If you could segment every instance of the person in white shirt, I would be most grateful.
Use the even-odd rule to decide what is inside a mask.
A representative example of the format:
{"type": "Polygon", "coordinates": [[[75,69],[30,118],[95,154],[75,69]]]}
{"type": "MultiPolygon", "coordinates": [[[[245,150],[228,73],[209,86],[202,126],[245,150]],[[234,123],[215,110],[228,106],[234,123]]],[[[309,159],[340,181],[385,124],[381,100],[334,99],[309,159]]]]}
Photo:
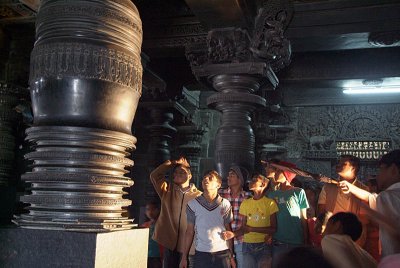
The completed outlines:
{"type": "Polygon", "coordinates": [[[325,256],[335,268],[352,268],[356,267],[369,268],[376,268],[377,263],[371,255],[364,250],[355,242],[360,236],[362,232],[362,224],[354,213],[340,212],[335,214],[329,219],[323,234],[324,236],[321,242],[322,249],[325,256]]]}
{"type": "Polygon", "coordinates": [[[382,191],[379,194],[367,192],[346,181],[341,181],[339,185],[344,193],[351,193],[355,196],[363,201],[368,202],[370,207],[378,212],[379,212],[379,218],[380,228],[379,233],[382,250],[382,257],[394,254],[400,253],[400,241],[397,228],[396,227],[400,219],[400,150],[398,149],[383,155],[379,162],[379,171],[377,178],[378,189],[382,191]]]}
{"type": "Polygon", "coordinates": [[[185,235],[185,245],[179,268],[188,268],[187,257],[194,238],[195,244],[194,267],[199,268],[227,268],[231,267],[236,268],[236,264],[233,255],[233,244],[232,239],[234,235],[231,231],[230,223],[233,219],[233,216],[230,202],[219,195],[218,191],[222,183],[222,179],[216,171],[209,171],[204,176],[202,182],[202,186],[204,190],[203,194],[189,202],[187,206],[187,219],[188,223],[185,235]]]}

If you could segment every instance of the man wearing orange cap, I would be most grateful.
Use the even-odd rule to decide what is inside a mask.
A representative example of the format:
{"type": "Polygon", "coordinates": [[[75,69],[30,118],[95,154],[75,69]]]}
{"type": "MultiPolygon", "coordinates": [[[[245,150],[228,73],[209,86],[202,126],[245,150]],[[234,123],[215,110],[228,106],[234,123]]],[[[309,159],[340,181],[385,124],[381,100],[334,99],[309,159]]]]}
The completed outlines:
{"type": "MultiPolygon", "coordinates": [[[[289,171],[277,170],[275,173],[275,181],[279,184],[279,188],[266,194],[268,197],[275,200],[278,206],[279,210],[277,213],[277,230],[273,237],[272,266],[275,267],[282,255],[283,255],[291,249],[308,243],[308,235],[306,210],[309,207],[305,192],[302,188],[293,187],[290,183],[296,175],[289,171]]],[[[277,164],[288,167],[296,167],[296,165],[288,162],[280,161],[277,164]]]]}

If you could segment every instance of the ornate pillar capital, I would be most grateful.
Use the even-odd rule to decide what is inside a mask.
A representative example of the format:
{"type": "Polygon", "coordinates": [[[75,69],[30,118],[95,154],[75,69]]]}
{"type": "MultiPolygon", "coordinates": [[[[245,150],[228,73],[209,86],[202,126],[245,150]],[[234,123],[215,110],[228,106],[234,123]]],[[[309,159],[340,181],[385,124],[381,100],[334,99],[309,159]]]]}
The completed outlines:
{"type": "Polygon", "coordinates": [[[250,74],[259,77],[261,84],[269,81],[275,89],[279,82],[275,74],[290,63],[291,49],[289,40],[283,35],[293,14],[293,9],[290,1],[276,1],[264,1],[259,8],[256,18],[254,20],[254,28],[250,30],[232,27],[211,29],[208,33],[206,43],[195,43],[187,45],[186,50],[186,56],[190,63],[193,73],[199,80],[211,85],[213,76],[223,74],[250,74]]]}

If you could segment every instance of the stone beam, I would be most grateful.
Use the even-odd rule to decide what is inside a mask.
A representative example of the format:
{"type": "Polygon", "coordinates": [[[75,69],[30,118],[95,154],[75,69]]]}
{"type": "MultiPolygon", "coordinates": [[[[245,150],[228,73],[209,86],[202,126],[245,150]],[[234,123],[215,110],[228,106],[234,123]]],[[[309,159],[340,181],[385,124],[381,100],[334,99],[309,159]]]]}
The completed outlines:
{"type": "Polygon", "coordinates": [[[379,95],[379,98],[375,95],[347,95],[342,92],[342,88],[284,88],[283,93],[283,104],[286,106],[312,106],[331,105],[335,105],[374,104],[379,104],[400,103],[400,94],[387,94],[379,95]]]}
{"type": "Polygon", "coordinates": [[[374,49],[337,51],[294,54],[290,66],[282,72],[278,74],[278,78],[285,83],[301,83],[312,87],[313,82],[323,80],[336,80],[359,79],[391,77],[400,77],[400,47],[388,48],[374,49]]]}
{"type": "MultiPolygon", "coordinates": [[[[390,0],[380,1],[378,6],[374,0],[354,0],[348,1],[336,2],[326,1],[314,3],[294,3],[294,17],[286,31],[286,35],[292,43],[293,52],[310,50],[310,45],[313,50],[326,50],[345,49],[368,48],[372,47],[368,42],[368,34],[371,32],[388,32],[400,30],[400,19],[398,15],[400,11],[400,3],[395,0],[390,0]],[[323,40],[318,36],[324,36],[323,40]]],[[[188,43],[199,42],[206,39],[207,33],[207,24],[202,21],[201,17],[197,17],[192,14],[185,14],[181,16],[176,15],[171,19],[161,19],[154,17],[144,25],[145,38],[144,49],[160,47],[166,48],[177,47],[181,47],[188,43]]]]}
{"type": "Polygon", "coordinates": [[[329,1],[310,4],[311,3],[295,5],[295,14],[286,33],[289,39],[305,37],[306,36],[328,36],[336,34],[381,31],[400,30],[400,20],[399,16],[400,8],[400,2],[395,0],[387,1],[379,1],[378,5],[376,1],[370,0],[354,0],[352,1],[329,1]]]}
{"type": "Polygon", "coordinates": [[[251,1],[242,0],[238,1],[228,0],[217,1],[211,0],[202,1],[190,0],[185,0],[202,25],[206,26],[207,29],[230,27],[234,27],[253,28],[253,19],[256,15],[256,5],[251,1]]]}

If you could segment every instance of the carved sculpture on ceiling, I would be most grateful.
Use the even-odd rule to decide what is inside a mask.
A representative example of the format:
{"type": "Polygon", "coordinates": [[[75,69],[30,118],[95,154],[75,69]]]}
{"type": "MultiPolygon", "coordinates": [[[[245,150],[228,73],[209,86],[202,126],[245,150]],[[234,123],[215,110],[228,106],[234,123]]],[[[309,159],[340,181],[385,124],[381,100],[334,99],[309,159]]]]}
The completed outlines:
{"type": "MultiPolygon", "coordinates": [[[[190,63],[195,76],[199,78],[203,73],[196,72],[196,67],[203,65],[227,63],[240,63],[244,62],[261,63],[267,66],[271,66],[274,71],[277,71],[288,65],[290,61],[291,52],[289,40],[285,38],[284,33],[293,15],[293,8],[290,1],[265,1],[260,7],[254,22],[254,30],[238,28],[223,28],[213,29],[208,32],[206,43],[194,43],[186,45],[186,56],[190,63]]],[[[255,65],[254,67],[247,67],[248,73],[254,72],[263,74],[263,72],[251,70],[251,68],[257,69],[255,65]]],[[[246,66],[240,73],[246,72],[246,66]]]]}
{"type": "Polygon", "coordinates": [[[251,45],[250,49],[253,53],[255,57],[265,60],[271,64],[275,72],[290,64],[291,49],[289,40],[285,38],[284,33],[293,15],[293,7],[290,1],[286,0],[287,1],[264,1],[263,5],[259,10],[258,14],[255,20],[255,26],[252,35],[251,45]]]}

